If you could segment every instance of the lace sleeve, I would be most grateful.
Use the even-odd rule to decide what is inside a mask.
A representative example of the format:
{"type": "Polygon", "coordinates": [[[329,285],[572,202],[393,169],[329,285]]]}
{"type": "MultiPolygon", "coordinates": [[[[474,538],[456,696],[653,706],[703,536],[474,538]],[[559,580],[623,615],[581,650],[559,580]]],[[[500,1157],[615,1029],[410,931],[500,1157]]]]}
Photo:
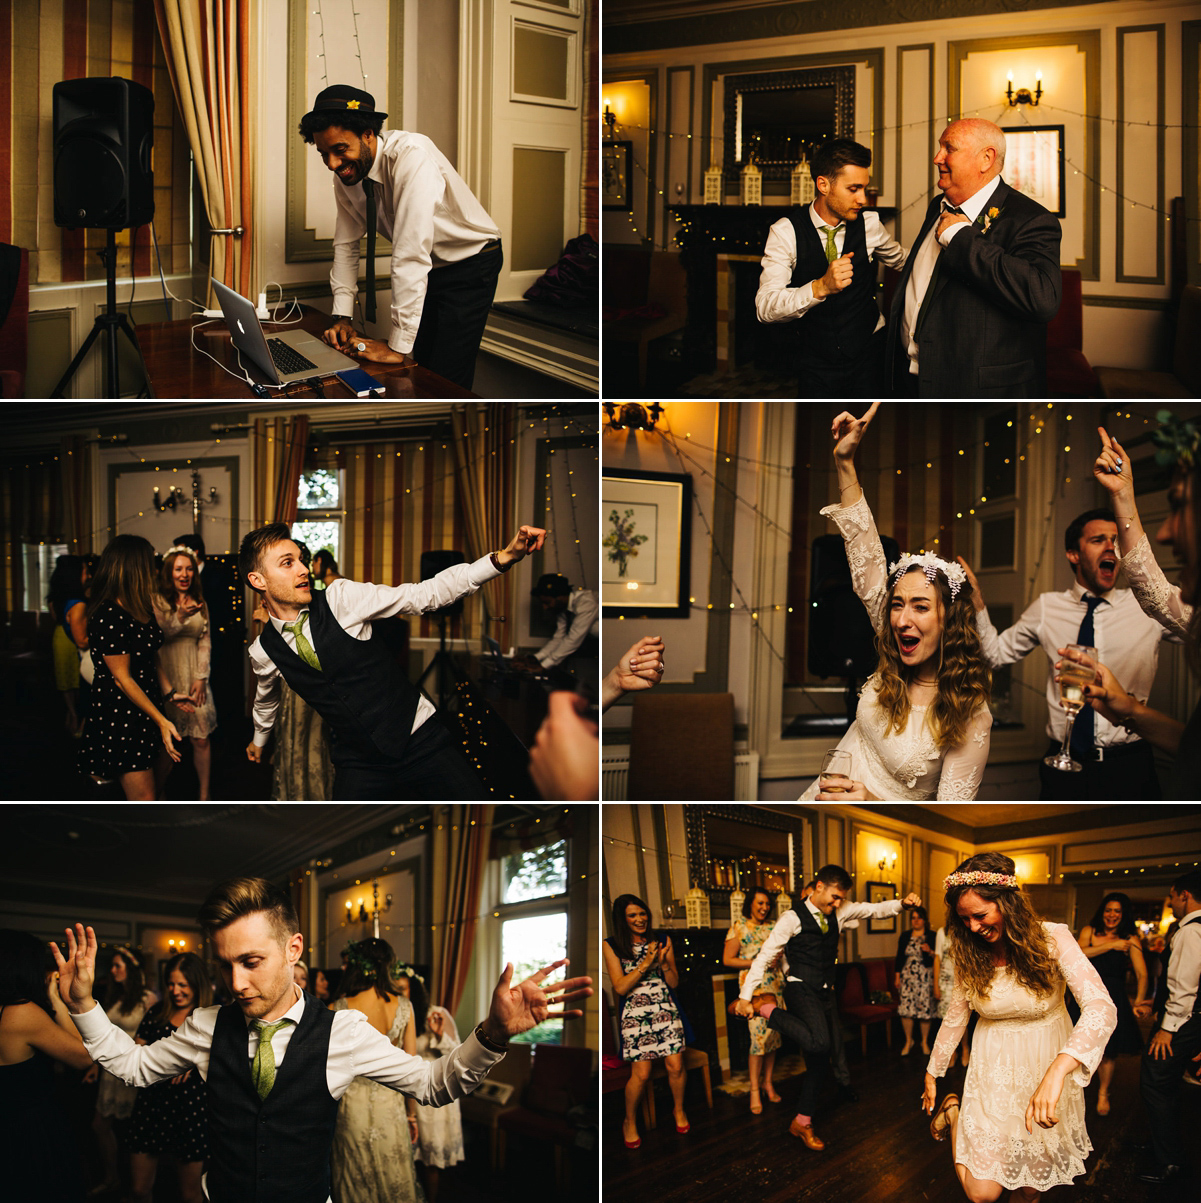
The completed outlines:
{"type": "Polygon", "coordinates": [[[206,604],[201,611],[204,621],[203,631],[197,645],[197,655],[196,678],[206,680],[210,677],[211,651],[211,640],[208,608],[206,604]]]}
{"type": "Polygon", "coordinates": [[[1155,557],[1148,538],[1145,533],[1129,554],[1122,558],[1121,563],[1131,588],[1143,611],[1156,620],[1172,634],[1184,638],[1193,616],[1193,607],[1182,602],[1180,587],[1170,584],[1155,557]]]}
{"type": "Polygon", "coordinates": [[[885,619],[884,609],[887,592],[887,565],[879,535],[865,496],[861,496],[855,503],[847,507],[836,505],[827,506],[820,511],[821,515],[833,519],[844,539],[854,590],[866,608],[874,630],[878,632],[882,629],[885,619]]]}
{"type": "Polygon", "coordinates": [[[926,1070],[935,1078],[944,1076],[953,1061],[959,1044],[970,1018],[970,1008],[963,987],[956,980],[947,1013],[941,1025],[926,1070]]]}
{"type": "Polygon", "coordinates": [[[1062,924],[1048,924],[1051,947],[1070,988],[1081,1009],[1080,1016],[1067,1043],[1062,1050],[1081,1064],[1070,1074],[1071,1080],[1083,1088],[1087,1085],[1103,1056],[1106,1045],[1117,1024],[1117,1010],[1105,986],[1091,961],[1087,958],[1067,926],[1062,924]]]}
{"type": "Polygon", "coordinates": [[[974,800],[980,787],[989,752],[993,717],[987,705],[981,705],[969,722],[965,741],[945,754],[936,797],[940,800],[974,800]]]}

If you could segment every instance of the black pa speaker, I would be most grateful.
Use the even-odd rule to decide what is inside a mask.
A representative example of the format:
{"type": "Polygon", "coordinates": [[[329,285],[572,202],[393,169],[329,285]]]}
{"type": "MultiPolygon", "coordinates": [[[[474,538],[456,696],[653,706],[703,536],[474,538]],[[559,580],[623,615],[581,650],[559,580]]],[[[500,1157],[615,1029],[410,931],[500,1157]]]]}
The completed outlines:
{"type": "MultiPolygon", "coordinates": [[[[874,633],[866,609],[854,592],[842,535],[822,535],[812,543],[808,633],[808,666],[810,672],[820,677],[856,677],[864,680],[876,670],[878,659],[874,644],[874,633]]],[[[887,563],[895,563],[900,557],[899,545],[893,538],[880,537],[887,563]]]]}
{"type": "Polygon", "coordinates": [[[57,225],[69,228],[127,229],[148,223],[154,216],[152,157],[154,99],[151,90],[140,84],[120,77],[95,77],[58,82],[53,87],[54,176],[54,220],[57,225]]]}
{"type": "MultiPolygon", "coordinates": [[[[442,550],[426,551],[421,553],[420,562],[421,580],[428,580],[447,568],[465,562],[465,556],[461,551],[446,549],[442,550]]],[[[460,598],[450,605],[434,612],[438,616],[455,617],[461,615],[464,601],[460,598]]]]}

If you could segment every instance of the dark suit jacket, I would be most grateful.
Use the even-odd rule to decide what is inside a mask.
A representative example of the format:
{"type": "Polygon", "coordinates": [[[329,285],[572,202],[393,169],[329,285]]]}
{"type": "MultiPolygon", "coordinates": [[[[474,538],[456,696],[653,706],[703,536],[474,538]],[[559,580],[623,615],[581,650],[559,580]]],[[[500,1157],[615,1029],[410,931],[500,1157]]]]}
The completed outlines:
{"type": "MultiPolygon", "coordinates": [[[[1058,219],[1037,203],[1000,181],[985,209],[1001,209],[986,234],[979,227],[957,234],[941,253],[941,265],[933,284],[919,342],[920,395],[924,397],[1041,397],[1046,395],[1046,326],[1058,311],[1061,294],[1060,255],[1061,229],[1058,219]]],[[[907,286],[919,245],[940,216],[941,194],[932,201],[893,298],[888,347],[889,381],[909,369],[906,348],[901,345],[901,326],[907,286]]]]}

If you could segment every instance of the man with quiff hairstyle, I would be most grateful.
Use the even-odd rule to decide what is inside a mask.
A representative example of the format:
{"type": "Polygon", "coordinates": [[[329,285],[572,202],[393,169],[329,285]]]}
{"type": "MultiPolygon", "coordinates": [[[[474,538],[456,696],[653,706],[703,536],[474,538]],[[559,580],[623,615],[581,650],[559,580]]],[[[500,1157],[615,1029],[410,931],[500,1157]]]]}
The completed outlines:
{"type": "Polygon", "coordinates": [[[888,374],[896,397],[1043,397],[1046,392],[1046,326],[1059,309],[1061,289],[1060,260],[1061,229],[1057,217],[1000,178],[1005,159],[1005,135],[997,125],[977,117],[953,121],[942,133],[934,160],[942,195],[931,202],[893,298],[888,345],[888,374]]]}
{"type": "Polygon", "coordinates": [[[542,982],[566,960],[553,963],[512,988],[513,965],[507,965],[494,992],[488,1015],[457,1049],[432,1062],[398,1050],[356,1010],[332,1011],[294,984],[293,969],[305,946],[291,902],[285,891],[260,878],[236,878],[215,887],[201,908],[199,920],[211,938],[214,955],[232,1003],[196,1009],[170,1037],[150,1045],[138,1045],[108,1018],[92,997],[97,949],[95,930],[79,924],[67,929],[67,957],[52,943],[61,995],[92,1058],[130,1085],[147,1086],[195,1069],[205,1081],[211,1157],[203,1186],[210,1203],[328,1203],[330,1191],[329,1157],[338,1102],[356,1076],[368,1077],[429,1106],[442,1106],[471,1092],[502,1057],[509,1039],[550,1017],[578,1017],[580,1010],[550,1013],[550,1006],[591,995],[589,978],[581,976],[544,989],[542,982]]]}

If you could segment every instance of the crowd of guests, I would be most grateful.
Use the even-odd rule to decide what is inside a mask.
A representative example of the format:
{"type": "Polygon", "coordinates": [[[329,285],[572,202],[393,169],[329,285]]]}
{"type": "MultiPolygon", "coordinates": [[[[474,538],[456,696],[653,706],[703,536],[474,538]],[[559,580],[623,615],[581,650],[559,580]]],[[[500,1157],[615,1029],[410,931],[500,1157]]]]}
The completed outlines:
{"type": "MultiPolygon", "coordinates": [[[[806,1068],[789,1132],[817,1153],[826,1147],[813,1126],[837,1104],[858,1101],[846,1070],[840,1018],[835,1007],[835,968],[840,931],[862,918],[909,912],[894,958],[894,993],[908,1057],[918,1043],[927,1060],[923,1101],[935,1140],[951,1139],[955,1173],[969,1200],[990,1203],[1009,1189],[1011,1198],[1030,1201],[1082,1174],[1092,1146],[1086,1126],[1085,1088],[1096,1075],[1095,1114],[1108,1115],[1116,1057],[1141,1055],[1141,1098],[1152,1135],[1139,1179],[1152,1184],[1182,1180],[1186,1173],[1177,1099],[1184,1084],[1196,1085],[1201,1056],[1201,872],[1192,869],[1174,882],[1167,897],[1174,919],[1165,936],[1140,937],[1131,900],[1124,893],[1108,893],[1079,933],[1038,917],[1009,857],[988,851],[969,858],[944,882],[947,923],[932,935],[927,911],[917,896],[874,904],[847,902],[851,879],[840,866],[823,866],[792,908],[771,921],[772,898],[763,887],[750,888],[726,936],[722,965],[739,971],[739,997],[728,1010],[749,1020],[750,1113],[761,1115],[763,1097],[779,1103],[772,1074],[782,1035],[793,1039],[805,1054],[806,1068]],[[938,1098],[937,1083],[960,1058],[967,1072],[962,1090],[938,1098]],[[1155,1016],[1154,1033],[1146,1046],[1139,1022],[1155,1016]]],[[[615,900],[603,957],[617,1002],[622,1059],[629,1064],[622,1135],[627,1150],[641,1147],[636,1112],[657,1061],[665,1064],[677,1133],[686,1134],[684,1052],[686,1020],[679,1002],[680,976],[669,935],[653,931],[650,910],[640,898],[626,893],[615,900]]]]}
{"type": "MultiPolygon", "coordinates": [[[[5,1197],[76,1203],[87,1197],[121,1199],[123,1203],[151,1203],[160,1161],[173,1162],[183,1203],[203,1203],[202,1179],[209,1154],[205,1084],[195,1069],[148,1087],[130,1087],[92,1061],[62,1000],[48,947],[28,933],[0,928],[0,1163],[4,1164],[5,1197]],[[79,1141],[62,1139],[81,1087],[94,1087],[93,1140],[87,1158],[79,1157],[79,1141]]],[[[367,1079],[357,1078],[339,1104],[332,1156],[332,1203],[437,1203],[441,1172],[465,1160],[459,1102],[430,1108],[367,1079]]],[[[357,1010],[397,1047],[431,1062],[448,1055],[461,1043],[454,1020],[444,1008],[431,1004],[421,972],[395,957],[387,941],[371,938],[347,946],[341,967],[310,970],[300,961],[293,979],[333,1010],[357,1010]]],[[[123,945],[111,953],[102,1004],[109,1019],[142,1046],[170,1037],[197,1008],[230,1001],[223,986],[214,984],[203,958],[191,952],[176,952],[153,970],[142,953],[123,945]]]]}

